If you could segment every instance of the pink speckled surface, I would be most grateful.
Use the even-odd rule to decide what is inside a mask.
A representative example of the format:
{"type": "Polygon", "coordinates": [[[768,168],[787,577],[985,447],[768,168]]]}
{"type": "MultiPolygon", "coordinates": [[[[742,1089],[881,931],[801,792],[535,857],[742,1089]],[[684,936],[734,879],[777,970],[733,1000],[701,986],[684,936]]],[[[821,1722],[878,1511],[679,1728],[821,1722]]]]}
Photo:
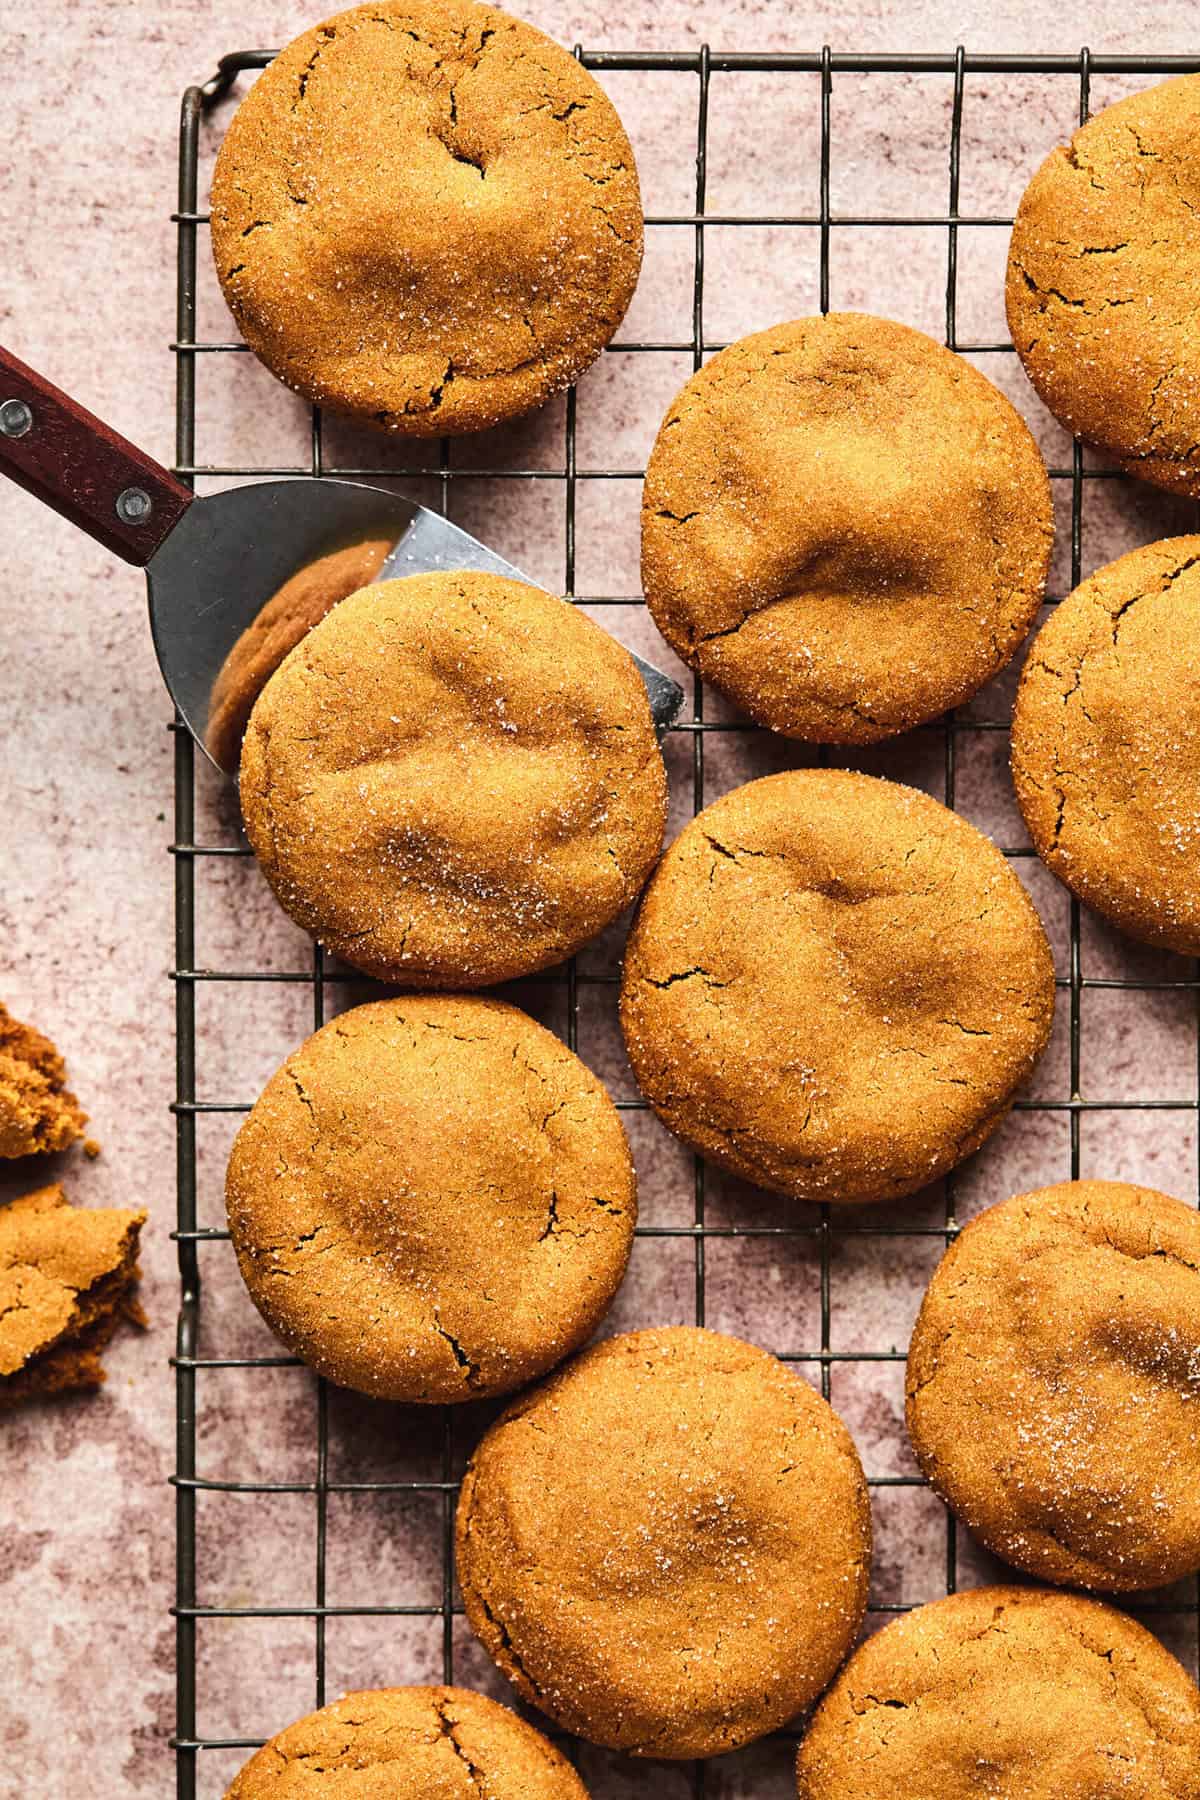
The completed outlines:
{"type": "MultiPolygon", "coordinates": [[[[57,1037],[105,1152],[95,1165],[69,1155],[53,1167],[78,1202],[148,1205],[145,1298],[153,1329],[113,1345],[108,1388],[97,1399],[30,1409],[0,1422],[0,1796],[155,1796],[171,1790],[173,1509],[173,1208],[170,743],[139,578],[0,483],[3,766],[0,772],[0,996],[57,1037]]],[[[228,49],[281,42],[321,13],[293,2],[54,0],[39,9],[3,4],[6,131],[0,153],[0,337],[153,452],[171,454],[175,140],[179,91],[228,49]]],[[[616,0],[600,13],[566,0],[541,0],[528,15],[565,43],[622,49],[659,47],[901,49],[1200,51],[1186,0],[1132,10],[1119,0],[973,5],[810,4],[616,0]]],[[[945,77],[840,76],[833,91],[834,211],[943,211],[951,85],[945,77]]],[[[819,113],[814,77],[713,76],[707,205],[711,211],[816,211],[819,113]]],[[[198,1727],[205,1736],[261,1737],[313,1704],[312,1624],[289,1619],[201,1622],[198,1727]]],[[[314,1509],[310,1495],[200,1497],[199,1599],[209,1605],[305,1603],[313,1595],[314,1509]]],[[[303,1369],[200,1376],[197,1456],[203,1475],[311,1481],[316,1390],[303,1369]]],[[[1195,1008],[1186,993],[1084,992],[1081,1090],[1091,1100],[1196,1098],[1195,1008]]],[[[336,1605],[439,1602],[441,1513],[434,1497],[336,1494],[330,1498],[328,1600],[336,1605]]],[[[1009,212],[1038,159],[1072,127],[1073,79],[969,77],[964,90],[961,210],[1009,212]]],[[[818,1257],[811,1239],[715,1239],[707,1249],[707,1322],[797,1353],[820,1344],[818,1257]]],[[[713,343],[817,306],[817,231],[708,229],[706,335],[713,343]]],[[[937,1239],[833,1233],[832,1350],[903,1350],[937,1239]]],[[[202,1098],[246,1100],[312,1021],[304,987],[203,985],[198,992],[202,1098]]],[[[943,331],[945,233],[933,229],[835,231],[830,299],[943,331]]],[[[307,416],[250,358],[200,358],[197,455],[203,463],[306,458],[307,416]]],[[[579,468],[637,468],[690,357],[610,353],[579,385],[579,468]]],[[[197,961],[203,967],[303,968],[307,946],[276,910],[251,863],[217,860],[198,866],[197,961]]],[[[692,210],[695,77],[621,74],[607,80],[638,149],[648,212],[692,210]]],[[[1097,1112],[1083,1117],[1082,1173],[1138,1179],[1192,1199],[1198,1175],[1194,1114],[1097,1112]]],[[[477,480],[455,487],[455,515],[552,588],[563,584],[561,483],[477,480]]],[[[440,1471],[441,1447],[432,1420],[332,1394],[330,1478],[355,1482],[440,1471]]],[[[921,1488],[876,1488],[876,1603],[931,1599],[945,1582],[942,1508],[921,1488]]],[[[328,1624],[328,1690],[439,1675],[440,1621],[359,1617],[328,1624]]],[[[957,1216],[1069,1170],[1066,1114],[1016,1114],[956,1183],[957,1216]]],[[[580,481],[575,585],[581,595],[637,594],[637,482],[580,481]]],[[[835,1363],[831,1390],[874,1476],[913,1472],[903,1433],[900,1363],[835,1363]]],[[[1100,482],[1086,494],[1083,573],[1136,543],[1192,526],[1194,509],[1137,484],[1100,482]]],[[[691,232],[651,230],[643,281],[622,336],[686,342],[691,332],[691,232]]],[[[642,1239],[608,1328],[692,1317],[692,1245],[642,1239]]],[[[1007,778],[1002,733],[960,738],[956,802],[1006,847],[1024,842],[1007,778]]],[[[233,1356],[272,1346],[240,1286],[227,1244],[204,1248],[203,1353],[233,1356]]],[[[648,1115],[629,1114],[647,1224],[686,1224],[693,1208],[691,1162],[648,1115]]],[[[1001,339],[1004,231],[961,230],[958,329],[964,341],[1001,339]]],[[[562,467],[563,404],[517,428],[453,450],[459,467],[562,467]]],[[[791,1793],[787,1747],[772,1742],[709,1768],[713,1800],[771,1800],[791,1793]]],[[[796,747],[736,733],[707,741],[704,795],[804,758],[796,747]]],[[[580,1051],[623,1098],[633,1096],[614,1024],[611,986],[581,988],[580,1051]]],[[[691,1793],[688,1770],[647,1770],[587,1751],[580,1766],[597,1800],[691,1793]]],[[[1082,965],[1087,976],[1178,977],[1190,967],[1129,945],[1085,918],[1082,965]]],[[[851,761],[942,792],[941,738],[926,731],[851,761]]],[[[237,1120],[216,1116],[199,1125],[201,1222],[220,1224],[223,1157],[237,1120]]],[[[1069,450],[1009,357],[978,360],[1017,402],[1058,466],[1069,450]]],[[[711,1222],[772,1222],[779,1204],[710,1175],[711,1222]]],[[[1066,896],[1033,860],[1020,862],[1066,972],[1066,896]]],[[[631,604],[599,612],[617,634],[669,664],[652,628],[631,604]]],[[[203,778],[198,837],[231,842],[231,800],[203,778]]],[[[1065,1011],[1033,1093],[1061,1099],[1069,1086],[1065,1011]]],[[[200,337],[227,337],[230,327],[201,245],[200,337]]],[[[455,1674],[503,1692],[459,1620],[455,1674]]],[[[676,822],[691,808],[690,743],[669,745],[676,822]]],[[[1154,1625],[1195,1669],[1196,1623],[1167,1610],[1154,1625]]],[[[218,1796],[242,1753],[205,1752],[198,1792],[218,1796]]],[[[887,1211],[887,1223],[941,1223],[938,1193],[887,1211]]],[[[365,459],[378,443],[331,426],[329,461],[365,459]]],[[[995,1571],[960,1533],[957,1577],[967,1583],[995,1571]]],[[[611,974],[620,949],[617,931],[585,954],[584,970],[611,974]]],[[[968,709],[978,718],[1005,716],[1012,674],[968,709]]],[[[536,988],[517,996],[561,1026],[554,993],[536,988]]],[[[204,132],[204,180],[229,111],[224,105],[204,132]]],[[[1140,83],[1095,79],[1095,107],[1140,83]]],[[[1060,534],[1053,585],[1063,590],[1070,546],[1060,534]]],[[[469,1408],[458,1434],[464,1455],[482,1421],[469,1408]]],[[[46,1178],[4,1175],[1,1196],[46,1178]]],[[[395,456],[418,470],[432,449],[395,456]]]]}

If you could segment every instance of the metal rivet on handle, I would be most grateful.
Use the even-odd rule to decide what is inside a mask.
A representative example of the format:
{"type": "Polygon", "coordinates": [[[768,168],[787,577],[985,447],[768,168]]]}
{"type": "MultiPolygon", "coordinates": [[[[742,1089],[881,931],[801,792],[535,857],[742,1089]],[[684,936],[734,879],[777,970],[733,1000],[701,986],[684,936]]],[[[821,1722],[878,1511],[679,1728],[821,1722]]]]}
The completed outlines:
{"type": "Polygon", "coordinates": [[[16,398],[11,398],[0,403],[0,433],[9,438],[19,438],[28,433],[33,426],[33,413],[26,401],[16,398]]]}
{"type": "Polygon", "coordinates": [[[149,494],[143,489],[136,487],[128,487],[117,497],[116,510],[118,516],[124,523],[134,525],[143,523],[150,517],[153,507],[149,494]]]}

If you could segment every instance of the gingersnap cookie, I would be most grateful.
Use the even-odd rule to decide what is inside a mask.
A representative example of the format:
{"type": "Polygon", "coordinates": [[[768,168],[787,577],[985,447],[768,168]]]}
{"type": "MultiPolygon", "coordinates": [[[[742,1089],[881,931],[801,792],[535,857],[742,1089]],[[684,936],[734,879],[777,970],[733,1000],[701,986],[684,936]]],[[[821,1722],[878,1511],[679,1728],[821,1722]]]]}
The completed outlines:
{"type": "Polygon", "coordinates": [[[970,697],[1008,662],[1033,623],[1044,589],[1054,528],[1048,476],[1030,431],[1004,396],[972,366],[917,330],[867,314],[837,313],[788,323],[744,338],[713,358],[689,380],[666,414],[647,468],[642,510],[642,577],[647,603],[662,634],[684,661],[758,722],[786,735],[823,743],[870,743],[924,723],[970,697]]]}
{"type": "Polygon", "coordinates": [[[989,1550],[1027,1572],[1053,1582],[1115,1591],[1165,1585],[1200,1569],[1200,1215],[1179,1200],[1122,1182],[1077,1181],[1054,1185],[991,1207],[966,1227],[941,1262],[927,1290],[910,1346],[906,1381],[908,1430],[922,1471],[939,1494],[989,1550]]]}
{"type": "Polygon", "coordinates": [[[624,1274],[637,1212],[633,1169],[621,1120],[601,1082],[557,1038],[513,1006],[477,997],[408,996],[360,1006],[335,1018],[293,1053],[271,1079],[238,1134],[227,1169],[226,1194],[230,1233],[249,1293],[268,1324],[292,1351],[333,1382],[390,1400],[454,1402],[505,1392],[545,1372],[593,1333],[624,1274]]]}
{"type": "Polygon", "coordinates": [[[634,1332],[603,1341],[508,1409],[476,1448],[462,1486],[457,1515],[457,1570],[469,1622],[519,1693],[571,1732],[633,1755],[672,1759],[702,1757],[734,1749],[783,1723],[820,1693],[854,1640],[866,1606],[871,1539],[867,1490],[854,1444],[835,1412],[800,1378],[763,1350],[701,1328],[679,1327],[634,1332]]]}
{"type": "Polygon", "coordinates": [[[336,15],[294,40],[259,77],[229,126],[212,178],[211,223],[216,270],[227,302],[251,350],[288,386],[320,405],[405,434],[427,436],[481,430],[526,412],[575,379],[613,336],[632,297],[641,265],[643,234],[640,194],[631,146],[608,96],[574,57],[533,27],[493,7],[464,0],[376,0],[336,15]]]}
{"type": "Polygon", "coordinates": [[[275,1734],[246,1764],[227,1791],[226,1800],[307,1800],[316,1796],[361,1795],[366,1800],[510,1800],[587,1800],[586,1792],[568,1761],[538,1732],[508,1709],[480,1694],[457,1687],[415,1686],[352,1692],[275,1734]]]}
{"type": "Polygon", "coordinates": [[[231,772],[236,767],[242,738],[254,703],[265,684],[290,650],[343,598],[374,581],[395,539],[375,538],[343,546],[304,566],[277,590],[232,647],[217,676],[211,692],[205,745],[217,765],[231,772]]]}
{"type": "Polygon", "coordinates": [[[0,1206],[0,1410],[24,1400],[71,1391],[96,1389],[106,1380],[100,1354],[123,1320],[142,1327],[146,1321],[136,1298],[138,1242],[146,1212],[132,1209],[83,1209],[70,1206],[61,1185],[53,1184],[0,1206]]]}
{"type": "Polygon", "coordinates": [[[1077,1595],[1011,1586],[994,1586],[954,1595],[918,1608],[890,1623],[857,1650],[817,1710],[797,1757],[799,1800],[894,1800],[903,1795],[940,1800],[1075,1800],[1197,1800],[1200,1795],[1200,1692],[1179,1662],[1143,1626],[1106,1604],[1077,1595]]]}
{"type": "Polygon", "coordinates": [[[1200,954],[1200,694],[1194,672],[1200,615],[1200,536],[1173,538],[1139,548],[1099,570],[1059,604],[1035,639],[1019,685],[1012,726],[1012,768],[1017,797],[1034,845],[1047,866],[1079,897],[1132,937],[1186,954],[1200,954]]]}
{"type": "Polygon", "coordinates": [[[1054,970],[1045,934],[1027,894],[999,851],[973,827],[922,792],[857,773],[811,769],[769,776],[727,794],[696,817],[665,854],[643,898],[626,950],[619,1008],[626,1046],[640,1088],[668,1128],[709,1159],[758,1186],[809,1201],[856,1203],[901,1197],[938,1178],[981,1145],[1000,1123],[1048,1042],[1054,1005],[1054,970]]]}
{"type": "Polygon", "coordinates": [[[65,1061],[52,1042],[36,1029],[15,1019],[0,1001],[0,1158],[8,1159],[62,1151],[82,1136],[88,1117],[66,1085],[65,1061]]]}
{"type": "Polygon", "coordinates": [[[415,986],[464,988],[501,982],[563,960],[601,930],[636,896],[662,846],[667,784],[644,685],[628,652],[574,606],[525,584],[474,571],[413,576],[376,585],[344,600],[286,657],[257,700],[242,745],[240,796],[246,831],[265,875],[284,909],[329,949],[369,974],[415,986]]]}
{"type": "Polygon", "coordinates": [[[1200,76],[1189,75],[1151,87],[1102,110],[1043,162],[1021,199],[1011,239],[1006,286],[1008,325],[1026,372],[1048,408],[1073,432],[1109,455],[1126,471],[1186,496],[1200,496],[1200,334],[1194,301],[1200,270],[1200,76]]]}

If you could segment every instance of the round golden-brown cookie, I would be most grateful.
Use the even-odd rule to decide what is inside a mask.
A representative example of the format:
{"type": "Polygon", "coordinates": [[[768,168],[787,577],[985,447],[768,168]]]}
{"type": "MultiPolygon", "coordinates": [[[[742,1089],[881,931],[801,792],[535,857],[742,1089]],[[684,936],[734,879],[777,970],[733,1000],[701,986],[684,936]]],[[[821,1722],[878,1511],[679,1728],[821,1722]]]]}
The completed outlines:
{"type": "Polygon", "coordinates": [[[512,1406],[483,1438],[466,1473],[457,1514],[457,1568],[468,1619],[490,1653],[521,1694],[566,1728],[592,1741],[640,1756],[691,1759],[731,1750],[780,1725],[820,1693],[854,1640],[867,1604],[871,1511],[854,1443],[835,1413],[806,1383],[765,1351],[707,1330],[679,1327],[635,1332],[604,1341],[512,1406]]]}
{"type": "Polygon", "coordinates": [[[857,1650],[819,1707],[799,1751],[797,1768],[799,1800],[894,1800],[907,1794],[917,1800],[1190,1800],[1200,1800],[1200,1692],[1179,1662],[1142,1626],[1109,1605],[1076,1595],[1010,1585],[968,1591],[920,1607],[889,1624],[857,1650]]]}
{"type": "Polygon", "coordinates": [[[1200,639],[1200,536],[1165,540],[1130,552],[1091,576],[1058,605],[1034,641],[1018,690],[1012,726],[1012,767],[1018,800],[1039,856],[1072,891],[1123,930],[1142,941],[1191,955],[1200,954],[1200,687],[1195,654],[1200,639]]]}
{"type": "Polygon", "coordinates": [[[374,580],[395,538],[367,539],[333,550],[301,568],[273,594],[232,647],[213,684],[204,745],[218,765],[231,772],[236,766],[242,739],[254,703],[268,679],[289,652],[337,603],[374,580]]]}
{"type": "Polygon", "coordinates": [[[760,723],[793,737],[827,743],[871,743],[927,721],[972,695],[1007,663],[1034,621],[1044,587],[1054,529],[1048,476],[1028,428],[1002,394],[969,364],[917,330],[867,314],[837,313],[784,324],[740,340],[694,374],[667,412],[647,468],[642,511],[642,581],[658,628],[681,657],[760,723]]]}
{"type": "Polygon", "coordinates": [[[922,1471],[938,1493],[991,1551],[1029,1573],[1060,1584],[1116,1591],[1166,1585],[1200,1568],[1200,1214],[1176,1199],[1126,1183],[1088,1180],[1059,1184],[994,1205],[966,1227],[941,1262],[928,1288],[912,1338],[906,1380],[908,1430],[922,1471]]]}
{"type": "Polygon", "coordinates": [[[379,583],[344,600],[289,654],[256,701],[241,751],[240,798],[248,837],[281,906],[328,948],[367,973],[413,986],[465,988],[501,982],[560,961],[598,933],[635,897],[660,851],[665,818],[666,778],[644,685],[628,652],[573,605],[522,583],[470,571],[379,583]]]}
{"type": "Polygon", "coordinates": [[[229,1226],[243,1276],[256,1307],[288,1347],[333,1382],[391,1400],[455,1402],[508,1391],[544,1372],[587,1339],[604,1313],[625,1272],[636,1215],[635,1177],[621,1120],[602,1084],[557,1038],[513,1006],[478,997],[408,996],[360,1006],[331,1021],[290,1056],[269,1082],[236,1138],[225,1183],[229,1226]]]}
{"type": "Polygon", "coordinates": [[[1101,111],[1047,157],[1024,192],[1012,233],[1006,285],[1008,324],[1026,372],[1048,407],[1071,431],[1103,450],[1128,472],[1185,495],[1200,496],[1200,326],[1195,299],[1200,264],[1200,75],[1190,75],[1151,87],[1101,111]]]}
{"type": "Polygon", "coordinates": [[[465,0],[377,0],[327,19],[292,42],[260,76],[230,124],[215,166],[211,206],[213,250],[224,295],[249,346],[287,385],[322,406],[410,435],[438,435],[483,429],[528,411],[574,379],[612,338],[634,292],[642,256],[641,200],[631,147],[611,102],[582,64],[535,28],[495,8],[465,0]]]}
{"type": "Polygon", "coordinates": [[[227,1800],[397,1800],[497,1800],[587,1800],[586,1791],[569,1763],[541,1734],[508,1709],[478,1693],[456,1687],[417,1686],[352,1692],[276,1733],[244,1766],[227,1792],[227,1800]]]}
{"type": "Polygon", "coordinates": [[[703,1155],[761,1187],[810,1201],[865,1202],[900,1197],[938,1178],[979,1146],[999,1124],[1048,1041],[1054,1004],[1054,972],[1046,937],[1033,906],[999,851],[974,828],[923,792],[846,771],[798,770],[761,779],[727,794],[692,820],[664,857],[647,889],[626,948],[620,1019],[637,1083],[666,1125],[703,1155]]]}

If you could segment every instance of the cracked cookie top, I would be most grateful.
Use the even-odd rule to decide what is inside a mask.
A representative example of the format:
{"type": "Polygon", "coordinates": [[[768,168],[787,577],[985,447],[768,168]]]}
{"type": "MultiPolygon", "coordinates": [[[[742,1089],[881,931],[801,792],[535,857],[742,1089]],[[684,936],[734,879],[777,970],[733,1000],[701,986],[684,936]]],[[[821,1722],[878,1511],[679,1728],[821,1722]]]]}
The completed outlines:
{"type": "Polygon", "coordinates": [[[474,997],[410,996],[364,1005],[341,1015],[308,1039],[273,1076],[237,1135],[227,1171],[226,1198],[231,1235],[248,1291],[264,1318],[290,1349],[331,1381],[377,1397],[418,1402],[456,1402],[508,1391],[547,1370],[588,1339],[624,1275],[636,1216],[635,1180],[623,1126],[603,1085],[557,1038],[510,1004],[474,997]]]}
{"type": "Polygon", "coordinates": [[[1054,971],[1044,930],[1020,882],[988,839],[928,795],[895,783],[845,771],[799,770],[763,778],[727,794],[696,817],[668,850],[649,885],[628,941],[621,992],[621,1020],[628,1052],[641,1089],[668,1127],[707,1157],[758,1186],[806,1200],[854,1203],[898,1198],[938,1178],[980,1145],[1002,1120],[1049,1039],[1054,1003],[1054,971]]]}
{"type": "Polygon", "coordinates": [[[267,879],[285,910],[328,948],[367,973],[413,986],[466,988],[506,981],[564,959],[604,928],[637,895],[662,845],[667,783],[645,689],[629,652],[573,605],[520,582],[469,572],[415,576],[374,585],[342,601],[286,658],[256,701],[241,749],[240,796],[246,831],[267,879]]]}
{"type": "Polygon", "coordinates": [[[1164,540],[1132,551],[1093,574],[1056,607],[1034,642],[1019,685],[1012,726],[1012,768],[1018,801],[1039,856],[1076,895],[1135,938],[1189,955],[1200,954],[1200,686],[1196,674],[1196,648],[1200,638],[1200,535],[1164,540]]]}
{"type": "Polygon", "coordinates": [[[964,1229],[933,1275],[913,1334],[906,1381],[908,1430],[924,1475],[988,1549],[1029,1573],[1057,1583],[1116,1591],[1166,1585],[1200,1569],[1200,1221],[1195,1209],[1155,1191],[1118,1182],[1077,1180],[1022,1195],[990,1208],[964,1229]]]}
{"type": "Polygon", "coordinates": [[[387,1796],[389,1800],[526,1800],[587,1800],[586,1792],[570,1764],[541,1734],[508,1709],[478,1693],[455,1687],[416,1686],[352,1692],[278,1732],[250,1759],[229,1788],[225,1800],[305,1800],[319,1796],[387,1796]]]}
{"type": "Polygon", "coordinates": [[[1029,429],[1003,395],[972,366],[918,331],[884,319],[846,312],[804,319],[746,337],[711,359],[684,387],[665,416],[647,468],[642,507],[642,576],[647,602],[661,633],[684,660],[760,723],[790,736],[825,743],[868,743],[905,731],[966,700],[1008,662],[1035,619],[1047,573],[1053,526],[1049,479],[1029,429]]]}
{"type": "Polygon", "coordinates": [[[482,1642],[519,1692],[569,1731],[632,1755],[679,1759],[725,1753],[781,1725],[820,1693],[855,1639],[866,1607],[871,1541],[867,1490],[855,1447],[839,1418],[805,1381],[760,1348],[701,1328],[677,1327],[638,1331],[606,1340],[508,1409],[477,1448],[463,1482],[457,1516],[457,1570],[468,1618],[482,1642]]]}
{"type": "Polygon", "coordinates": [[[1066,1800],[1200,1800],[1200,1692],[1179,1662],[1143,1627],[1111,1606],[1081,1596],[1013,1586],[994,1586],[961,1593],[917,1608],[886,1626],[856,1652],[822,1702],[800,1747],[797,1770],[799,1800],[896,1800],[897,1795],[937,1796],[937,1800],[1066,1800]]]}
{"type": "Polygon", "coordinates": [[[574,58],[534,28],[492,7],[465,0],[378,0],[336,15],[293,41],[262,73],[230,124],[214,172],[211,206],[213,250],[222,290],[248,345],[287,386],[325,407],[404,434],[428,436],[481,430],[526,412],[572,381],[611,339],[632,297],[641,264],[643,232],[639,187],[630,144],[607,95],[574,58]]]}
{"type": "Polygon", "coordinates": [[[1045,403],[1067,428],[1099,448],[1130,473],[1184,495],[1200,497],[1200,98],[1200,75],[1189,75],[1151,87],[1101,111],[1044,161],[1023,194],[1012,233],[1006,281],[1007,322],[1027,374],[1045,403]]]}

